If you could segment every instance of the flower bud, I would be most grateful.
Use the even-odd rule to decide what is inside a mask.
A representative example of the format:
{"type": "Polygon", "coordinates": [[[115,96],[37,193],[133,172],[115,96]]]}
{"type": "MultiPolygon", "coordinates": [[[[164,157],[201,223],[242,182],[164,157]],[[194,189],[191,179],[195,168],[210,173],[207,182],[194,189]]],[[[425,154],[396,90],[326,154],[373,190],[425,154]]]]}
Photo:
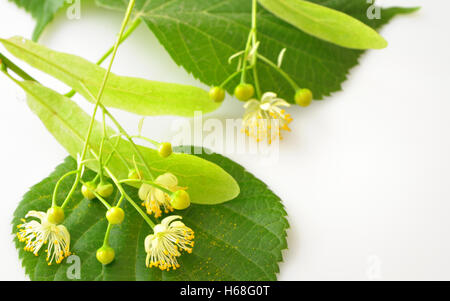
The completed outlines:
{"type": "Polygon", "coordinates": [[[110,224],[116,225],[122,223],[125,214],[124,213],[123,209],[122,209],[119,207],[112,207],[107,211],[106,216],[106,217],[110,224]]]}
{"type": "Polygon", "coordinates": [[[141,171],[134,169],[133,169],[129,171],[128,175],[128,179],[137,180],[142,180],[143,178],[143,173],[141,171]]]}
{"type": "Polygon", "coordinates": [[[299,106],[306,107],[310,105],[312,103],[313,95],[310,89],[301,89],[297,91],[295,95],[295,101],[299,106]]]}
{"type": "Polygon", "coordinates": [[[179,210],[183,210],[189,207],[190,205],[190,197],[188,193],[184,190],[179,190],[174,193],[173,194],[171,200],[171,206],[175,209],[179,210]]]}
{"type": "Polygon", "coordinates": [[[84,184],[83,185],[81,189],[82,194],[86,199],[91,200],[95,198],[95,196],[94,191],[95,191],[97,186],[96,183],[92,182],[88,182],[84,184]]]}
{"type": "Polygon", "coordinates": [[[108,183],[100,183],[96,189],[95,191],[102,197],[105,198],[109,198],[107,197],[111,196],[114,191],[114,187],[112,184],[108,183]]]}
{"type": "Polygon", "coordinates": [[[96,255],[97,260],[101,263],[105,265],[109,264],[110,263],[114,260],[115,256],[115,251],[109,246],[105,245],[103,246],[97,250],[96,255]]]}
{"type": "Polygon", "coordinates": [[[63,222],[65,217],[64,211],[61,207],[55,206],[53,206],[47,210],[47,218],[49,222],[55,224],[59,224],[63,222]]]}
{"type": "Polygon", "coordinates": [[[165,158],[171,155],[172,153],[172,147],[170,143],[166,142],[165,142],[159,145],[158,151],[160,156],[164,158],[165,158]]]}
{"type": "Polygon", "coordinates": [[[212,88],[211,89],[209,92],[210,99],[214,100],[213,101],[218,103],[223,102],[223,101],[225,98],[225,92],[223,88],[217,86],[212,88]]]}
{"type": "Polygon", "coordinates": [[[255,91],[253,85],[249,84],[239,84],[235,89],[234,93],[237,99],[241,101],[247,101],[251,99],[254,95],[255,91]]]}

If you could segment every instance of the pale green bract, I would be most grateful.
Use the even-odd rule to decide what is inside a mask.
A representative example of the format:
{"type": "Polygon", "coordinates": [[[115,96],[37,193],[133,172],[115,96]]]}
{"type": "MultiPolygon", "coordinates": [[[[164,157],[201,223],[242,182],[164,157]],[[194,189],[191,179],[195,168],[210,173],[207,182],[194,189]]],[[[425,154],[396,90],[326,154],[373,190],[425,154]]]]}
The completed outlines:
{"type": "Polygon", "coordinates": [[[387,47],[387,43],[385,39],[378,34],[375,30],[358,20],[346,14],[330,8],[307,1],[299,0],[257,0],[263,7],[281,19],[287,22],[309,34],[316,37],[343,47],[357,49],[381,49],[387,47]]]}
{"type": "MultiPolygon", "coordinates": [[[[192,202],[199,204],[216,204],[228,201],[239,195],[239,187],[235,180],[230,175],[217,165],[197,157],[186,154],[173,154],[167,158],[161,158],[157,151],[143,146],[138,146],[154,175],[170,172],[177,176],[180,186],[187,186],[192,202]]],[[[76,158],[77,154],[81,153],[91,117],[87,114],[76,104],[68,98],[33,81],[16,81],[28,95],[28,104],[31,109],[42,121],[48,130],[69,153],[76,158]]],[[[126,179],[129,171],[127,167],[115,153],[107,166],[118,179],[126,179]]],[[[134,151],[129,141],[121,140],[117,148],[127,161],[129,166],[133,166],[133,157],[134,151]]],[[[100,123],[96,122],[91,137],[89,146],[94,152],[98,152],[103,131],[100,123]]],[[[85,165],[93,170],[98,171],[98,162],[90,161],[85,165]]],[[[106,156],[112,152],[113,144],[107,143],[103,149],[106,156]]],[[[141,171],[145,173],[145,167],[136,159],[141,171]]],[[[108,129],[108,137],[115,134],[112,129],[108,129]]],[[[117,138],[112,138],[111,142],[115,144],[117,138]]],[[[86,159],[96,158],[91,154],[86,159]]]]}
{"type": "MultiPolygon", "coordinates": [[[[120,76],[111,73],[102,97],[102,103],[106,106],[120,109],[137,114],[150,116],[157,115],[175,115],[188,117],[193,116],[195,111],[210,112],[215,110],[221,105],[211,101],[206,91],[197,87],[177,84],[152,81],[144,79],[120,76]]],[[[10,39],[0,39],[5,48],[18,58],[26,62],[32,66],[60,80],[82,95],[88,100],[94,102],[91,96],[97,94],[105,73],[104,69],[78,56],[54,51],[36,43],[21,37],[14,37],[10,39]]]]}

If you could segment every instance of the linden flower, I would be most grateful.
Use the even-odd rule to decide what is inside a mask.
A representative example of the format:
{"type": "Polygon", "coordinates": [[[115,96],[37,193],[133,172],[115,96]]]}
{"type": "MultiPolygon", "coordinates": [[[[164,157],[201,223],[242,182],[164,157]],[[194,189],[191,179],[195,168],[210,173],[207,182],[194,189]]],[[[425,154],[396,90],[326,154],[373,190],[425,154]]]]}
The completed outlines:
{"type": "Polygon", "coordinates": [[[290,107],[290,104],[281,98],[277,98],[277,94],[270,92],[266,92],[262,97],[261,101],[253,99],[245,103],[244,107],[246,110],[243,120],[243,132],[245,132],[247,136],[255,138],[259,142],[266,139],[269,144],[278,137],[282,140],[281,131],[282,130],[290,131],[289,124],[293,119],[282,109],[279,107],[290,107]]]}
{"type": "Polygon", "coordinates": [[[24,250],[32,252],[37,256],[39,251],[43,245],[48,243],[47,250],[45,251],[47,254],[46,260],[50,266],[54,259],[57,264],[61,263],[63,259],[71,254],[69,251],[70,245],[70,235],[65,226],[56,224],[49,222],[47,213],[38,211],[29,211],[25,217],[25,218],[32,217],[38,218],[41,222],[34,220],[27,222],[22,218],[23,224],[16,226],[20,229],[17,235],[20,241],[26,243],[24,250]]]}
{"type": "MultiPolygon", "coordinates": [[[[152,186],[148,184],[142,184],[139,191],[139,195],[140,199],[144,201],[142,205],[146,207],[148,215],[154,213],[156,218],[161,216],[162,213],[161,206],[166,214],[174,210],[170,203],[171,197],[166,193],[157,188],[152,186]]],[[[173,192],[177,191],[184,188],[178,186],[178,181],[175,175],[170,173],[166,173],[156,178],[155,183],[173,192]]]]}
{"type": "Polygon", "coordinates": [[[177,257],[181,256],[181,251],[186,251],[191,254],[194,243],[194,232],[181,221],[174,221],[183,217],[179,216],[170,216],[163,219],[161,223],[155,226],[154,230],[154,234],[148,235],[145,240],[145,250],[147,254],[146,261],[146,266],[150,268],[153,267],[158,267],[162,270],[166,270],[169,271],[171,267],[174,270],[180,267],[177,260],[177,257]]]}

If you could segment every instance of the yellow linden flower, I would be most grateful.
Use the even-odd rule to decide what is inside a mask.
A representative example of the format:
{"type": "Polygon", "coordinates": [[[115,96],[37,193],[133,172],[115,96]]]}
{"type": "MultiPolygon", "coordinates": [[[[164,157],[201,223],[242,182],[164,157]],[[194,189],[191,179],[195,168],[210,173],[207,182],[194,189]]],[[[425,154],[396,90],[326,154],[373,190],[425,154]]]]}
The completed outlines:
{"type": "Polygon", "coordinates": [[[179,216],[170,216],[163,219],[161,223],[155,226],[153,234],[147,236],[144,243],[147,255],[146,260],[146,266],[150,268],[153,267],[158,267],[162,270],[167,270],[179,268],[180,266],[177,260],[177,257],[181,256],[181,252],[184,251],[191,253],[194,245],[194,231],[188,227],[181,221],[174,221],[183,217],[179,216]]]}
{"type": "Polygon", "coordinates": [[[49,222],[47,213],[38,211],[29,211],[24,218],[33,217],[40,219],[40,222],[33,220],[26,222],[25,219],[21,219],[24,223],[17,226],[20,229],[17,235],[20,241],[26,243],[24,250],[32,252],[37,256],[39,251],[44,244],[48,244],[46,252],[47,256],[46,260],[50,266],[54,259],[57,264],[61,263],[64,258],[68,257],[71,253],[69,252],[70,244],[70,235],[65,226],[56,224],[49,222]]]}
{"type": "Polygon", "coordinates": [[[286,114],[285,110],[284,110],[279,107],[290,107],[290,104],[281,98],[277,98],[277,94],[270,92],[266,92],[262,97],[261,101],[253,99],[245,103],[244,107],[246,110],[243,120],[243,131],[247,136],[255,138],[258,142],[266,140],[270,145],[274,139],[278,138],[282,139],[281,130],[290,131],[289,125],[292,121],[290,114],[286,114]]]}
{"type": "MultiPolygon", "coordinates": [[[[171,197],[166,193],[148,184],[142,184],[139,190],[139,198],[143,201],[142,205],[146,207],[148,215],[154,213],[156,218],[161,216],[162,213],[161,206],[165,213],[171,212],[174,210],[170,203],[171,197]]],[[[178,186],[178,181],[175,175],[170,173],[166,173],[156,178],[155,183],[173,192],[177,191],[184,188],[178,186]]]]}

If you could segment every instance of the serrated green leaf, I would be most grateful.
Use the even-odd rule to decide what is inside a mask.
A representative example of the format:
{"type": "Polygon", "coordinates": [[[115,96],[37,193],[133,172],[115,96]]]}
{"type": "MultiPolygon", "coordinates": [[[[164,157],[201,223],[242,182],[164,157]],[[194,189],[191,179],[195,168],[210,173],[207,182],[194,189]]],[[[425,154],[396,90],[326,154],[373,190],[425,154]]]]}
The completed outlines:
{"type": "MultiPolygon", "coordinates": [[[[71,249],[81,260],[81,280],[262,280],[276,280],[276,274],[279,270],[278,262],[282,260],[281,250],[287,247],[285,231],[288,227],[285,211],[278,197],[269,190],[266,185],[247,172],[236,163],[218,154],[198,156],[219,165],[234,177],[243,189],[239,197],[225,204],[209,206],[193,205],[183,213],[183,221],[196,232],[195,246],[192,254],[183,254],[180,259],[181,266],[179,270],[169,272],[146,268],[145,263],[144,238],[152,232],[131,206],[127,202],[124,206],[126,217],[122,225],[113,227],[109,244],[115,249],[116,259],[112,264],[103,267],[95,258],[95,251],[101,246],[106,228],[105,209],[98,201],[88,201],[77,191],[67,208],[65,224],[71,234],[71,249]]],[[[13,232],[17,230],[16,226],[29,210],[46,210],[51,202],[51,194],[55,184],[61,175],[77,167],[73,158],[69,158],[57,168],[51,176],[33,187],[25,196],[14,213],[13,232]]],[[[23,250],[23,245],[16,238],[15,242],[26,273],[33,280],[67,280],[67,270],[71,265],[64,261],[59,265],[47,266],[44,255],[36,256],[23,250]]],[[[60,187],[59,194],[62,198],[70,188],[70,179],[60,187]]],[[[127,187],[127,192],[137,200],[136,189],[127,187]]],[[[85,177],[93,177],[93,173],[89,170],[85,177]]]]}
{"type": "Polygon", "coordinates": [[[53,20],[54,16],[61,8],[65,6],[67,0],[38,0],[40,1],[32,0],[10,0],[8,1],[13,2],[19,7],[23,8],[32,15],[35,20],[36,18],[36,25],[32,35],[32,40],[37,41],[39,37],[42,33],[46,26],[53,20]]]}
{"type": "MultiPolygon", "coordinates": [[[[235,65],[228,64],[228,57],[244,49],[251,23],[251,1],[233,0],[141,0],[136,2],[136,11],[142,18],[170,54],[174,61],[203,82],[211,86],[219,84],[235,71],[235,65]]],[[[317,100],[341,89],[341,84],[346,79],[348,71],[357,64],[362,51],[343,48],[311,36],[283,21],[260,7],[258,15],[258,38],[261,42],[259,51],[275,63],[282,48],[287,48],[282,68],[302,87],[311,88],[317,100]]],[[[368,20],[367,13],[370,4],[365,0],[314,0],[313,2],[345,13],[367,24],[375,29],[386,23],[398,14],[411,12],[417,9],[401,8],[390,8],[381,10],[381,19],[368,20]]],[[[294,92],[289,84],[272,68],[260,63],[258,68],[262,91],[274,91],[290,102],[294,102],[294,92]]],[[[95,0],[98,4],[106,8],[117,10],[124,10],[124,2],[120,0],[95,0]]],[[[227,90],[232,93],[239,80],[227,84],[227,90]]]]}
{"type": "Polygon", "coordinates": [[[266,9],[283,20],[313,36],[338,45],[344,47],[356,49],[381,49],[387,47],[387,43],[385,39],[379,35],[376,31],[360,21],[348,15],[333,9],[307,1],[299,0],[258,0],[259,3],[266,9]]]}
{"type": "MultiPolygon", "coordinates": [[[[102,102],[105,106],[117,108],[141,115],[165,115],[194,116],[194,111],[210,112],[216,110],[220,105],[210,99],[206,91],[197,87],[177,84],[152,81],[144,79],[120,76],[111,73],[103,94],[102,102]]],[[[6,49],[18,58],[28,63],[32,66],[60,80],[85,97],[88,101],[94,101],[90,95],[97,95],[105,73],[104,69],[80,57],[51,50],[43,46],[21,37],[14,37],[7,40],[0,39],[6,49]]]]}
{"type": "MultiPolygon", "coordinates": [[[[239,193],[239,187],[235,180],[219,166],[197,157],[186,154],[173,154],[167,158],[161,158],[156,150],[138,146],[155,176],[169,171],[178,177],[180,185],[187,187],[193,203],[204,204],[216,204],[228,201],[236,197],[239,193]]],[[[85,136],[87,132],[90,120],[90,116],[83,111],[77,104],[60,94],[33,81],[16,82],[22,87],[29,96],[27,101],[30,108],[42,121],[48,130],[69,153],[75,158],[82,152],[85,136]]],[[[127,179],[129,169],[115,152],[108,166],[118,179],[127,179]]],[[[103,132],[101,124],[96,121],[91,137],[89,146],[94,152],[98,153],[103,132]]],[[[122,140],[117,148],[127,161],[129,166],[133,167],[133,148],[127,141],[122,140]]],[[[107,157],[113,150],[112,144],[106,144],[104,148],[104,153],[107,157]]],[[[98,164],[90,160],[86,165],[93,170],[98,170],[98,164]]],[[[145,169],[141,162],[137,161],[140,170],[148,177],[145,169]]],[[[107,129],[108,136],[116,135],[112,129],[107,129]]],[[[92,155],[88,154],[87,160],[96,158],[92,155]]],[[[114,144],[115,139],[111,139],[114,144]]]]}

